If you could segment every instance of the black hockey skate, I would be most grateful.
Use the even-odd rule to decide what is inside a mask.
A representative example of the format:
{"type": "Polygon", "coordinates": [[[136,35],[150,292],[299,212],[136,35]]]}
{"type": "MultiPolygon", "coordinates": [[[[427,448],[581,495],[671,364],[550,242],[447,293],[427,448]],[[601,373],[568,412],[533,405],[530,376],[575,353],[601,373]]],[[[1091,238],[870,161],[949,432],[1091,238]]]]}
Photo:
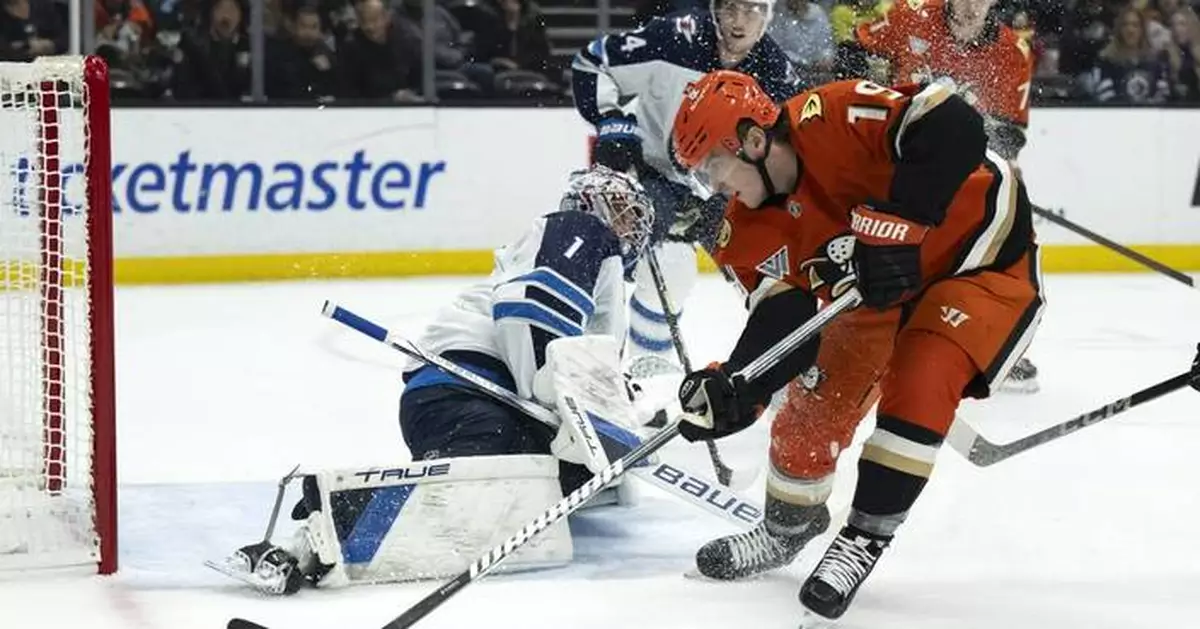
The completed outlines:
{"type": "Polygon", "coordinates": [[[799,598],[806,611],[825,620],[835,620],[844,614],[859,588],[873,569],[890,540],[870,535],[850,526],[846,526],[839,533],[811,575],[801,587],[799,598]]]}
{"type": "Polygon", "coordinates": [[[999,386],[1000,390],[1008,392],[1029,394],[1038,392],[1040,386],[1037,379],[1039,369],[1027,358],[1021,357],[1002,381],[999,386]]]}
{"type": "Polygon", "coordinates": [[[750,531],[716,539],[702,546],[696,554],[696,565],[699,572],[709,578],[721,580],[735,580],[759,574],[788,565],[794,560],[806,544],[826,530],[830,522],[829,511],[824,504],[807,507],[788,505],[768,498],[767,515],[762,522],[750,531]]]}

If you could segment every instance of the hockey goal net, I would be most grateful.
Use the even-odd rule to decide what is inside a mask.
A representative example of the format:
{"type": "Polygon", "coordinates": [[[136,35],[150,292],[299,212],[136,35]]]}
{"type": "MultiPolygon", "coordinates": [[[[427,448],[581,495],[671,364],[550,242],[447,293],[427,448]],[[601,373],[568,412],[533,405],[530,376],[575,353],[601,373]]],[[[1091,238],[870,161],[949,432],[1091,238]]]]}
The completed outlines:
{"type": "Polygon", "coordinates": [[[109,117],[107,69],[102,60],[92,57],[53,57],[26,63],[0,63],[0,570],[42,569],[94,565],[104,574],[116,570],[116,520],[109,117]]]}

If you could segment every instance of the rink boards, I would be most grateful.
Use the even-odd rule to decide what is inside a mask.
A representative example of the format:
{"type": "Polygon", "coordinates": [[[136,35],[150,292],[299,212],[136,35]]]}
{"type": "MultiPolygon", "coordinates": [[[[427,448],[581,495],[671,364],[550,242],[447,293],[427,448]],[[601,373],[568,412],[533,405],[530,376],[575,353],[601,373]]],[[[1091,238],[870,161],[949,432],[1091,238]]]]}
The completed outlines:
{"type": "MultiPolygon", "coordinates": [[[[572,109],[467,108],[147,109],[120,109],[113,113],[113,177],[115,241],[118,281],[125,283],[221,281],[306,277],[363,277],[477,273],[489,270],[493,249],[516,237],[533,216],[554,209],[569,170],[586,165],[589,129],[572,109]]],[[[1036,109],[1021,165],[1034,203],[1063,212],[1070,219],[1179,268],[1200,270],[1200,110],[1168,109],[1036,109]]],[[[1112,271],[1138,267],[1055,226],[1039,222],[1047,272],[1112,271]]],[[[67,206],[80,203],[80,165],[67,158],[62,165],[67,206]]],[[[3,198],[32,199],[30,177],[7,176],[3,198]]],[[[28,205],[9,205],[20,219],[33,220],[28,205]]],[[[19,157],[7,167],[23,168],[19,157]]]]}

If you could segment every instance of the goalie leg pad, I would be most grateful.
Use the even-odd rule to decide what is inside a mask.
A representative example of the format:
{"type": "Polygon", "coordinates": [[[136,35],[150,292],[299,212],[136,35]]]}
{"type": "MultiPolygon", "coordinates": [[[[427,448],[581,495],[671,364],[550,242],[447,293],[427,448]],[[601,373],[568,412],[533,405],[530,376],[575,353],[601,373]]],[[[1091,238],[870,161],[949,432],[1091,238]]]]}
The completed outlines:
{"type": "MultiPolygon", "coordinates": [[[[544,455],[500,455],[417,461],[400,467],[318,472],[310,476],[318,494],[319,509],[309,513],[292,550],[303,570],[324,570],[324,574],[315,579],[321,588],[360,583],[395,582],[450,577],[468,568],[470,562],[501,542],[563,497],[559,484],[557,459],[544,455]]],[[[518,551],[500,570],[514,571],[566,565],[573,557],[573,548],[566,520],[559,522],[518,551]]]]}

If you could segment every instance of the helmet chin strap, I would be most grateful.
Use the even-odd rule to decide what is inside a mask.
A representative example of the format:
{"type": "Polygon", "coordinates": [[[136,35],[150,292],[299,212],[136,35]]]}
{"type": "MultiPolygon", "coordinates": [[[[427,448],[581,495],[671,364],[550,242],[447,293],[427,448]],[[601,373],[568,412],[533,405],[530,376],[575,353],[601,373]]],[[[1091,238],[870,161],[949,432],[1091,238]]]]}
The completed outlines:
{"type": "Polygon", "coordinates": [[[786,196],[783,192],[777,190],[766,166],[766,160],[770,153],[772,145],[771,134],[764,129],[766,137],[766,145],[762,156],[757,159],[752,159],[746,154],[744,146],[738,151],[737,156],[744,162],[752,165],[756,168],[764,187],[766,194],[761,205],[772,204],[783,201],[786,196]]]}

